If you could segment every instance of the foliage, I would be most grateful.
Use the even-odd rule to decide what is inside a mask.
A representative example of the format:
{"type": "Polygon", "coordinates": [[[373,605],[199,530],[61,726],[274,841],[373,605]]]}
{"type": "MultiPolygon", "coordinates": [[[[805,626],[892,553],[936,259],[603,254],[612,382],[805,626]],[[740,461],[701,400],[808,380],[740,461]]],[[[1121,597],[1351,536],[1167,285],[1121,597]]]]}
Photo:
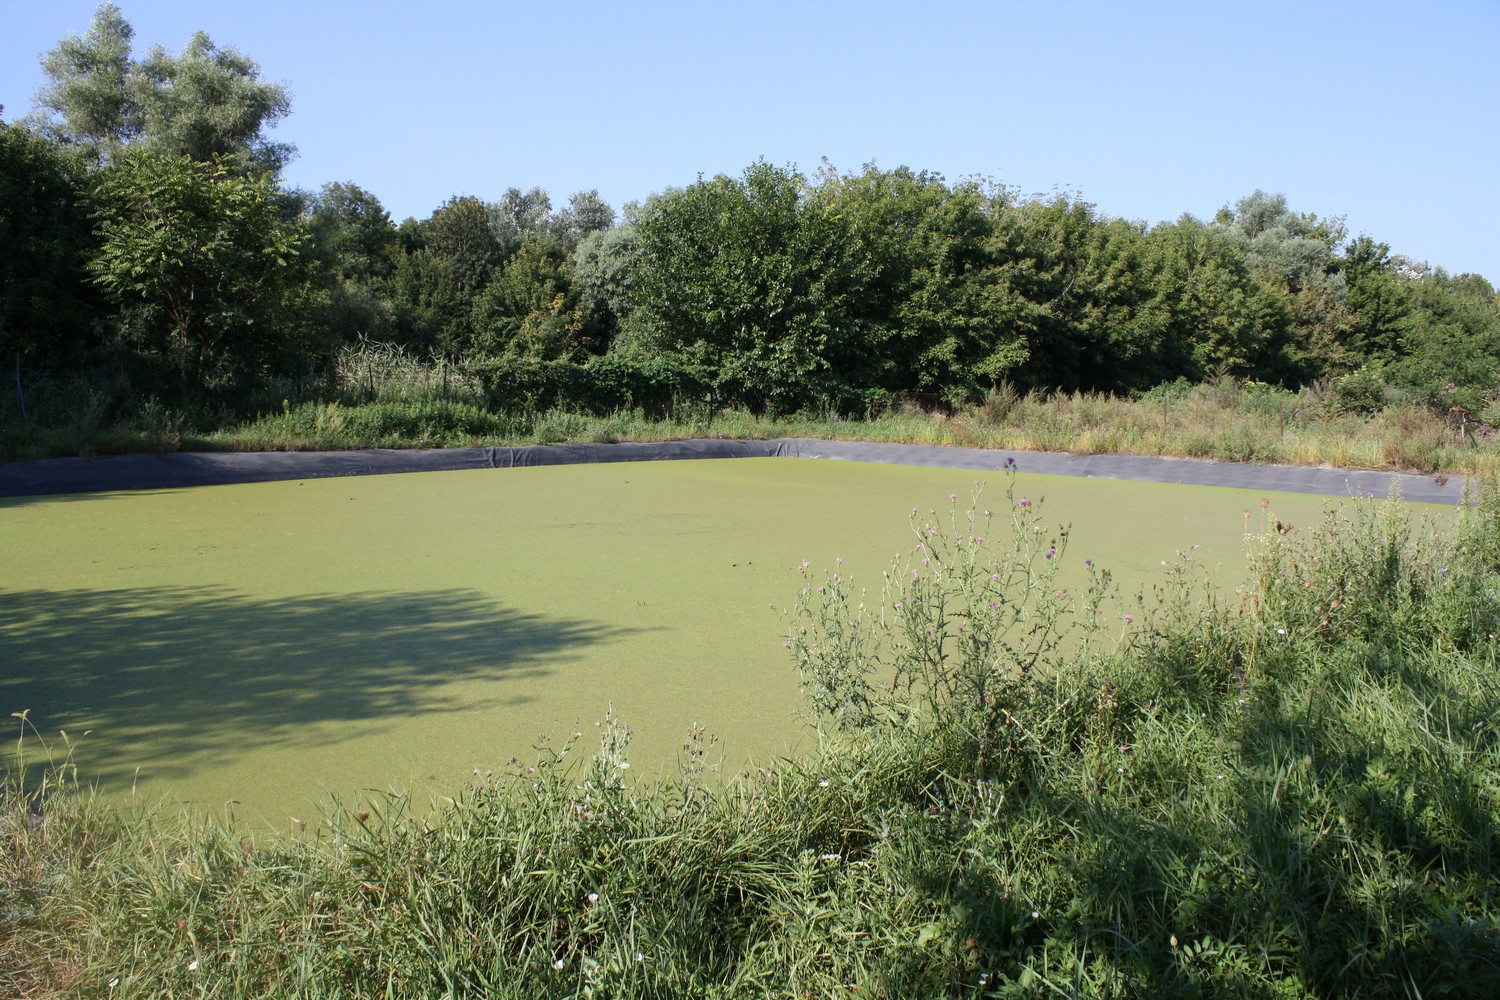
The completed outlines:
{"type": "Polygon", "coordinates": [[[54,365],[77,360],[90,345],[92,330],[101,313],[99,297],[88,285],[83,263],[90,241],[88,216],[77,195],[77,181],[67,161],[30,128],[0,121],[0,246],[7,248],[0,260],[0,356],[54,365]]]}
{"type": "Polygon", "coordinates": [[[86,151],[97,163],[107,161],[141,132],[140,113],[132,83],[135,66],[131,54],[134,31],[114,4],[106,3],[99,7],[86,35],[68,37],[43,59],[42,70],[51,82],[37,94],[37,105],[62,119],[53,123],[63,142],[86,151]]]}
{"type": "Polygon", "coordinates": [[[638,237],[635,228],[627,225],[591,233],[580,242],[574,252],[572,264],[574,288],[577,292],[580,306],[588,312],[591,326],[597,333],[598,340],[607,345],[615,345],[623,328],[628,328],[633,307],[634,273],[638,247],[638,237]]]}
{"type": "Polygon", "coordinates": [[[488,208],[480,199],[470,196],[455,196],[443,204],[422,226],[425,249],[429,254],[448,263],[459,300],[468,309],[506,257],[504,245],[491,228],[488,208]]]}
{"type": "Polygon", "coordinates": [[[337,182],[323,185],[319,192],[310,198],[305,211],[305,218],[316,241],[319,253],[334,274],[346,282],[370,282],[388,277],[392,273],[397,245],[397,233],[389,215],[376,196],[352,182],[337,182]]]}
{"type": "Polygon", "coordinates": [[[226,374],[254,370],[268,363],[284,345],[278,322],[301,288],[309,237],[300,226],[282,221],[279,191],[268,176],[246,177],[221,160],[202,161],[132,150],[100,175],[91,195],[100,246],[88,265],[94,280],[139,319],[135,332],[144,350],[168,360],[180,373],[184,394],[226,374]]]}
{"type": "Polygon", "coordinates": [[[571,251],[592,234],[606,232],[614,226],[616,214],[613,208],[600,195],[597,189],[573,193],[567,207],[553,216],[549,223],[550,234],[566,249],[571,251]]]}
{"type": "Polygon", "coordinates": [[[290,100],[286,87],[261,81],[259,65],[232,48],[220,48],[202,31],[195,33],[179,56],[157,45],[140,62],[131,57],[132,30],[116,5],[107,2],[99,7],[87,35],[67,38],[43,60],[43,69],[51,82],[38,94],[38,106],[51,115],[41,120],[65,144],[79,150],[97,164],[110,164],[125,147],[138,143],[165,157],[185,156],[204,162],[217,158],[247,173],[278,172],[295,152],[291,146],[269,140],[263,133],[289,114],[290,100]]]}
{"type": "MultiPolygon", "coordinates": [[[[527,388],[497,395],[597,411],[616,390],[594,391],[593,359],[618,353],[613,371],[641,372],[648,356],[689,378],[647,379],[624,394],[662,407],[661,387],[675,380],[699,402],[784,415],[810,409],[851,416],[890,406],[949,409],[977,403],[990,391],[1136,394],[1180,378],[1207,384],[1224,376],[1293,389],[1332,388],[1332,396],[1369,411],[1410,401],[1456,415],[1465,434],[1500,415],[1500,301],[1489,281],[1410,261],[1364,233],[1350,239],[1342,220],[1293,210],[1284,195],[1255,190],[1205,223],[1190,216],[1153,226],[1109,216],[1074,192],[1027,198],[981,177],[954,181],[903,166],[842,174],[827,163],[813,176],[762,162],[625,206],[623,226],[596,190],[579,191],[558,211],[544,188],[508,187],[497,200],[455,195],[424,218],[394,226],[376,197],[352,182],[325,185],[316,195],[277,190],[274,178],[293,151],[267,134],[290,110],[286,87],[264,81],[255,62],[197,32],[176,55],[158,47],[136,59],[133,30],[115,5],[105,3],[84,36],[67,38],[46,56],[35,128],[5,127],[7,171],[0,216],[22,249],[5,280],[3,324],[7,352],[51,369],[111,360],[148,387],[164,364],[177,370],[183,400],[240,383],[227,418],[275,395],[275,379],[315,385],[328,372],[330,347],[368,337],[449,362],[521,366],[527,388]],[[262,239],[311,233],[284,279],[267,282],[234,319],[241,345],[210,366],[216,340],[193,331],[167,296],[122,295],[115,265],[113,311],[76,291],[79,256],[101,262],[118,254],[119,230],[83,232],[77,207],[83,191],[108,189],[150,159],[187,159],[242,178],[278,202],[280,219],[265,218],[262,239]]],[[[1193,449],[1213,454],[1227,447],[1208,433],[1193,449]]],[[[226,273],[224,285],[248,290],[242,274],[226,273]]],[[[229,321],[230,307],[193,308],[229,321]]]]}
{"type": "Polygon", "coordinates": [[[762,408],[791,408],[809,399],[837,395],[841,388],[833,363],[858,353],[862,342],[852,314],[859,274],[844,220],[817,204],[804,204],[802,175],[759,161],[738,180],[720,175],[667,198],[638,224],[638,254],[635,276],[635,320],[647,344],[715,372],[715,390],[722,401],[762,408]]]}
{"type": "Polygon", "coordinates": [[[1281,354],[1289,337],[1290,314],[1286,303],[1272,288],[1254,274],[1233,240],[1221,231],[1186,216],[1174,224],[1155,227],[1147,236],[1155,255],[1155,284],[1160,308],[1168,318],[1168,340],[1181,355],[1180,368],[1189,378],[1197,380],[1218,372],[1279,378],[1284,365],[1281,354]]]}
{"type": "Polygon", "coordinates": [[[1417,392],[1436,408],[1444,411],[1454,406],[1481,411],[1487,399],[1493,399],[1500,384],[1500,297],[1488,281],[1477,275],[1450,276],[1440,270],[1408,286],[1408,311],[1401,340],[1401,358],[1392,365],[1391,378],[1417,392]]]}
{"type": "Polygon", "coordinates": [[[231,48],[220,48],[202,31],[195,33],[180,55],[173,55],[160,46],[153,47],[139,67],[141,120],[140,133],[154,151],[205,161],[220,158],[241,163],[250,172],[276,174],[294,155],[293,146],[268,140],[262,133],[290,113],[290,97],[285,87],[261,81],[258,64],[231,48]]]}
{"type": "Polygon", "coordinates": [[[508,258],[517,250],[526,237],[546,234],[551,217],[551,198],[543,188],[534,187],[525,192],[515,187],[507,189],[498,202],[486,207],[492,234],[498,245],[501,260],[508,258]]]}
{"type": "Polygon", "coordinates": [[[849,220],[860,246],[863,283],[856,304],[861,322],[868,329],[855,383],[962,399],[1025,365],[1031,349],[1016,317],[1022,307],[1013,289],[997,277],[994,235],[1009,194],[975,181],[947,185],[940,176],[900,168],[886,172],[867,165],[860,174],[841,176],[826,166],[817,194],[832,211],[849,220]]]}
{"type": "Polygon", "coordinates": [[[437,356],[451,356],[459,352],[470,336],[468,313],[459,292],[452,261],[423,249],[418,249],[400,257],[390,283],[390,300],[395,311],[398,335],[403,345],[437,356]]]}
{"type": "Polygon", "coordinates": [[[570,258],[564,246],[549,236],[528,236],[477,300],[472,314],[475,331],[474,355],[484,357],[513,357],[531,360],[578,360],[588,352],[584,337],[584,316],[570,285],[570,258]]]}

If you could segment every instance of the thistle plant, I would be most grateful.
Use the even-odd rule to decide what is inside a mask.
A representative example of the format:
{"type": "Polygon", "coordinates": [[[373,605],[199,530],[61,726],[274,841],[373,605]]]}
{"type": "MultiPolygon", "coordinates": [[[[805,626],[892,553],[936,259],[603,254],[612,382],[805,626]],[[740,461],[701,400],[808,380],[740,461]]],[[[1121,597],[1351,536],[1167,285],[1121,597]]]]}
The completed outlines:
{"type": "Polygon", "coordinates": [[[911,511],[912,547],[885,570],[875,598],[839,565],[819,579],[802,563],[803,584],[795,607],[789,610],[786,642],[799,670],[815,728],[825,743],[853,732],[885,729],[943,739],[957,737],[978,777],[992,773],[999,755],[1018,739],[1014,709],[1023,692],[1039,678],[1052,675],[1066,656],[1090,657],[1108,619],[1104,609],[1115,593],[1110,574],[1085,560],[1085,584],[1076,596],[1063,582],[1070,528],[1045,523],[1041,500],[1017,494],[1014,462],[1008,462],[1005,496],[998,510],[982,508],[979,488],[966,508],[951,494],[947,510],[911,511]]]}

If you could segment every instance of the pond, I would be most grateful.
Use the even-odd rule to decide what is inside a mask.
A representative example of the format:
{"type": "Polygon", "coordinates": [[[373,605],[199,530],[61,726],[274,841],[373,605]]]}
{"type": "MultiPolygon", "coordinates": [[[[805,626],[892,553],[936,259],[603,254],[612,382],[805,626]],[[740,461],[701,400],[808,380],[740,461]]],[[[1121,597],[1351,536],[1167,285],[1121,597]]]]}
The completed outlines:
{"type": "MultiPolygon", "coordinates": [[[[695,723],[717,738],[727,771],[794,752],[802,736],[797,677],[782,645],[779,611],[796,599],[800,561],[851,571],[878,593],[881,571],[912,544],[908,513],[965,501],[981,483],[984,507],[1005,502],[1004,474],[804,459],[731,459],[445,472],[0,501],[0,711],[30,713],[24,753],[36,762],[44,739],[55,759],[71,751],[81,775],[115,801],[190,803],[265,828],[315,816],[332,793],[349,803],[373,790],[408,789],[419,803],[453,791],[468,776],[581,732],[580,750],[591,751],[608,705],[632,728],[634,773],[650,776],[674,769],[684,736],[695,723]]],[[[1035,475],[1020,472],[1016,494],[1045,500],[1046,519],[1074,526],[1066,557],[1080,575],[1086,557],[1115,572],[1125,612],[1177,550],[1198,545],[1197,561],[1230,588],[1244,576],[1243,535],[1264,525],[1263,496],[1285,523],[1314,525],[1326,501],[1302,495],[1035,475]]],[[[11,754],[22,722],[12,717],[11,754]]]]}

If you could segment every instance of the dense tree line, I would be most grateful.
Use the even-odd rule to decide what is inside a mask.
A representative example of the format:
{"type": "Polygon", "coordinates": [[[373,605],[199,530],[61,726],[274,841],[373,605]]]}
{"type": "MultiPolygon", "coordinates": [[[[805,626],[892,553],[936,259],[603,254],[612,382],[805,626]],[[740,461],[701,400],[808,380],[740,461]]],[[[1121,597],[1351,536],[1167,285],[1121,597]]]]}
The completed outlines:
{"type": "Polygon", "coordinates": [[[626,206],[622,218],[592,190],[557,208],[545,190],[510,188],[496,201],[456,194],[424,219],[395,224],[374,195],[349,181],[313,192],[287,189],[278,173],[295,151],[265,134],[291,107],[285,89],[263,81],[254,61],[197,33],[178,55],[158,47],[136,60],[130,27],[113,4],[102,5],[86,35],[67,38],[42,62],[47,79],[32,117],[0,125],[0,347],[15,364],[18,395],[26,371],[108,365],[191,408],[253,407],[270,385],[315,391],[337,346],[364,337],[461,364],[486,377],[498,403],[566,402],[583,407],[662,404],[676,398],[783,411],[812,405],[855,413],[902,396],[973,400],[994,386],[1135,393],[1168,381],[1225,375],[1292,386],[1328,379],[1352,404],[1378,408],[1394,387],[1434,405],[1499,410],[1500,298],[1486,279],[1417,265],[1366,234],[1350,237],[1341,221],[1293,211],[1282,196],[1257,191],[1206,221],[1189,216],[1152,226],[1109,216],[1074,194],[1026,198],[997,185],[899,168],[840,172],[827,165],[812,176],[764,161],[626,206]]]}

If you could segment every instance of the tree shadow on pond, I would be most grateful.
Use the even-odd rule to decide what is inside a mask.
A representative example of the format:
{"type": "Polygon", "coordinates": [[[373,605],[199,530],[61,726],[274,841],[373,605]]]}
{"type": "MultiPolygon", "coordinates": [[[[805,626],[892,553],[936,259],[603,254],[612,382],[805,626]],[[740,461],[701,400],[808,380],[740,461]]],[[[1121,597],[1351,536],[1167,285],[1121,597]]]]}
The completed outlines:
{"type": "MultiPolygon", "coordinates": [[[[166,588],[0,592],[0,711],[29,713],[29,723],[50,740],[63,728],[76,738],[85,729],[94,729],[111,755],[92,773],[107,785],[129,780],[137,760],[126,761],[114,749],[149,752],[153,777],[174,778],[208,762],[229,761],[249,750],[296,741],[308,726],[331,723],[363,733],[396,717],[469,711],[530,701],[538,679],[559,672],[593,646],[643,631],[580,618],[550,617],[501,606],[487,595],[473,590],[305,595],[270,599],[219,588],[166,588]]],[[[326,726],[317,739],[329,742],[326,726]]]]}

